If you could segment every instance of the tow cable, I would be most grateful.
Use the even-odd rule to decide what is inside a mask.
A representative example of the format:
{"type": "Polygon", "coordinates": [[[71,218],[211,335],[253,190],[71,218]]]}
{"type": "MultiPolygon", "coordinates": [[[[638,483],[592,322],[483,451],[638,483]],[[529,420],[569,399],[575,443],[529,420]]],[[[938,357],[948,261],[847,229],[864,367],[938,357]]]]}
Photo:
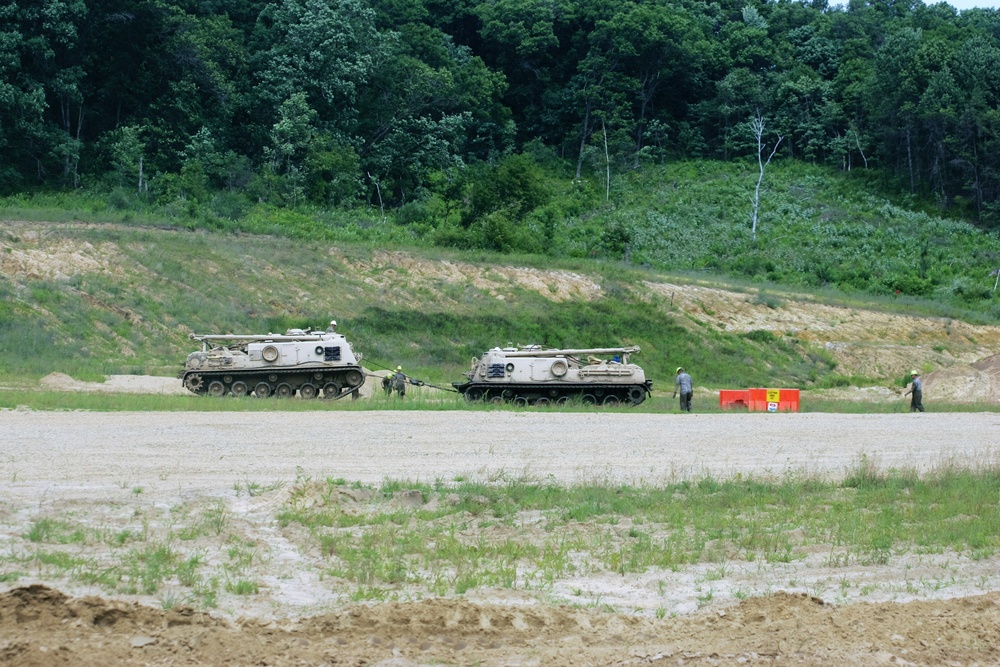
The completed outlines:
{"type": "MultiPolygon", "coordinates": [[[[403,374],[407,379],[409,384],[416,386],[424,386],[448,392],[460,393],[457,389],[446,387],[441,387],[412,377],[403,373],[403,374]]],[[[380,364],[366,361],[368,365],[383,370],[395,373],[394,369],[386,367],[380,364]]],[[[382,377],[371,373],[366,373],[367,377],[380,378],[382,377]]]]}

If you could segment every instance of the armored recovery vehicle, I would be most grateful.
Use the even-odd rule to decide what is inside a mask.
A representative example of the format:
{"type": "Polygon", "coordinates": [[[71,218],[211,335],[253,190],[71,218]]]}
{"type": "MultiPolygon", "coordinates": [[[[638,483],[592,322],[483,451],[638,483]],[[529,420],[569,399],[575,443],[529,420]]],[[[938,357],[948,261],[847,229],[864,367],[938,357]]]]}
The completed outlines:
{"type": "Polygon", "coordinates": [[[309,331],[290,328],[285,334],[250,334],[202,335],[190,334],[190,339],[202,341],[202,350],[188,355],[181,377],[184,387],[195,393],[219,397],[227,395],[243,396],[251,393],[260,398],[271,397],[288,398],[296,395],[305,399],[317,398],[338,399],[354,392],[364,384],[364,371],[360,364],[361,354],[355,354],[345,337],[332,331],[309,331]]]}
{"type": "Polygon", "coordinates": [[[468,401],[511,402],[518,405],[543,405],[551,403],[564,403],[575,398],[586,404],[618,405],[622,403],[636,405],[644,401],[651,391],[653,382],[646,380],[643,368],[628,361],[629,355],[640,352],[639,346],[610,348],[572,349],[547,349],[537,345],[518,347],[492,348],[479,359],[473,359],[467,382],[451,383],[468,401]]]}

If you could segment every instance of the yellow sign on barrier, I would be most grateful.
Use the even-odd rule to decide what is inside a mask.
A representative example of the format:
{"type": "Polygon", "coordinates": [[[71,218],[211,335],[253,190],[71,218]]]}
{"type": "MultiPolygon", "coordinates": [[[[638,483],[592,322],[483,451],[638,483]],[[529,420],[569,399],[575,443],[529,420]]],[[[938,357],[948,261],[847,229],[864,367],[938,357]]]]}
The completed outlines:
{"type": "Polygon", "coordinates": [[[767,402],[772,402],[776,403],[780,402],[780,390],[776,389],[768,389],[766,392],[766,398],[767,402]]]}

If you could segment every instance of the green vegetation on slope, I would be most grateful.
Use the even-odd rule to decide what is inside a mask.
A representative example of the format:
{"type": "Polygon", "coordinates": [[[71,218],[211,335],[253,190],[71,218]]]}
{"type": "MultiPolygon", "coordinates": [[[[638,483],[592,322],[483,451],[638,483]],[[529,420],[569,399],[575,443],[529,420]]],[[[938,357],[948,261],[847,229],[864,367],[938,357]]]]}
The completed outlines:
{"type": "MultiPolygon", "coordinates": [[[[642,285],[645,280],[735,280],[760,302],[781,304],[779,283],[813,291],[863,307],[875,298],[878,307],[992,324],[1000,314],[989,272],[1000,256],[1000,239],[969,225],[903,209],[871,194],[864,175],[849,176],[799,164],[773,165],[768,174],[756,243],[749,238],[748,201],[754,181],[751,167],[713,162],[686,162],[638,171],[613,180],[610,202],[594,195],[593,183],[557,180],[558,168],[546,172],[549,201],[488,234],[433,198],[426,204],[435,214],[421,222],[402,216],[381,220],[369,213],[274,210],[220,223],[201,214],[175,215],[154,207],[115,212],[98,203],[69,197],[5,200],[0,216],[12,220],[53,219],[67,222],[45,225],[44,242],[67,250],[82,246],[102,267],[64,267],[54,272],[0,279],[0,366],[13,376],[39,377],[55,370],[89,380],[111,373],[175,374],[192,346],[187,333],[283,331],[290,327],[320,326],[332,315],[372,365],[403,363],[431,382],[458,380],[473,355],[506,343],[580,347],[635,343],[644,349],[640,361],[660,387],[669,386],[677,363],[699,368],[698,381],[711,386],[778,385],[802,387],[828,382],[835,367],[825,354],[779,332],[732,333],[689,320],[642,285]],[[554,301],[536,291],[510,286],[503,300],[475,282],[409,274],[405,263],[373,264],[373,252],[408,247],[407,256],[482,266],[543,268],[585,275],[601,286],[601,298],[554,301]],[[481,240],[505,238],[509,245],[483,251],[481,240]]],[[[38,235],[12,224],[0,238],[9,256],[38,247],[38,235]]]]}
{"type": "MultiPolygon", "coordinates": [[[[401,363],[431,381],[459,380],[471,357],[508,342],[580,347],[631,344],[643,346],[642,364],[653,378],[670,378],[678,359],[698,366],[705,381],[741,385],[780,381],[793,386],[817,380],[832,365],[794,341],[766,340],[723,332],[710,332],[707,339],[678,324],[668,304],[645,298],[637,283],[653,274],[620,272],[614,281],[604,278],[604,297],[594,301],[552,301],[527,290],[511,290],[517,298],[500,300],[472,284],[435,285],[433,279],[409,286],[401,272],[395,279],[369,284],[383,271],[379,267],[358,275],[347,260],[331,255],[328,245],[265,237],[230,236],[104,226],[51,227],[48,234],[70,244],[114,247],[115,268],[97,273],[82,273],[66,280],[26,280],[18,287],[2,282],[5,296],[0,322],[0,365],[12,375],[40,376],[58,370],[83,380],[111,373],[171,374],[179,370],[186,353],[199,347],[187,339],[188,332],[265,332],[320,325],[332,315],[340,320],[343,332],[374,366],[401,363]]],[[[345,251],[363,257],[372,254],[369,248],[355,247],[345,251]]],[[[11,248],[20,243],[8,238],[11,248]]]]}
{"type": "MultiPolygon", "coordinates": [[[[955,317],[996,321],[1000,314],[990,273],[1000,265],[1000,236],[973,225],[920,212],[886,200],[872,184],[874,175],[857,169],[849,174],[792,161],[771,164],[765,178],[756,240],[750,233],[750,203],[756,182],[756,163],[695,160],[648,167],[614,177],[608,199],[594,179],[569,179],[565,163],[540,153],[545,170],[533,161],[518,161],[524,180],[505,175],[512,182],[487,212],[467,219],[467,209],[441,195],[430,194],[383,219],[371,209],[350,212],[320,208],[278,209],[260,205],[235,218],[216,216],[210,209],[193,205],[184,211],[130,200],[123,210],[103,201],[65,195],[8,198],[0,203],[0,216],[9,219],[109,221],[234,233],[269,234],[305,241],[450,248],[467,252],[532,255],[541,266],[564,259],[604,259],[671,272],[707,272],[755,282],[833,289],[870,295],[926,298],[952,308],[955,317]]],[[[483,168],[478,181],[491,182],[505,167],[483,168]]],[[[476,200],[475,187],[464,194],[476,200]]]]}

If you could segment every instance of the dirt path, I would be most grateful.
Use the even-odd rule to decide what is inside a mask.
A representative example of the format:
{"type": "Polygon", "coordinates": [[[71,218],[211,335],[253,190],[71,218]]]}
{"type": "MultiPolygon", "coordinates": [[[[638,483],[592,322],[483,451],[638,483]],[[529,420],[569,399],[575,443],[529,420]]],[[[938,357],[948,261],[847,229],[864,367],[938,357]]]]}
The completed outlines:
{"type": "Polygon", "coordinates": [[[694,602],[706,574],[697,570],[621,577],[603,575],[556,584],[552,595],[591,586],[607,603],[633,612],[611,613],[552,604],[524,591],[471,593],[461,598],[355,605],[331,595],[321,575],[274,530],[274,498],[239,496],[238,485],[284,483],[302,476],[377,483],[385,479],[526,478],[570,483],[591,480],[654,483],[706,475],[811,473],[838,479],[866,456],[882,468],[901,467],[927,470],[942,463],[995,464],[1000,447],[1000,415],[994,413],[857,415],[807,414],[660,415],[620,413],[457,412],[201,413],[68,413],[0,411],[0,554],[13,563],[22,555],[30,522],[40,516],[70,516],[112,529],[115,514],[159,511],[161,517],[188,503],[217,498],[242,519],[247,538],[267,547],[268,589],[257,596],[227,598],[211,616],[166,604],[166,599],[140,595],[68,598],[45,583],[79,596],[99,589],[24,573],[12,582],[0,575],[0,663],[18,665],[181,664],[373,664],[396,667],[433,664],[531,665],[718,664],[998,664],[1000,656],[1000,570],[996,559],[898,559],[889,567],[831,573],[812,560],[763,569],[751,563],[735,568],[716,587],[717,601],[704,607],[694,602]],[[836,606],[806,594],[837,575],[892,582],[875,595],[836,606]],[[911,586],[938,576],[942,567],[950,579],[944,588],[911,586]],[[727,593],[727,585],[752,593],[743,603],[727,593]],[[669,603],[666,619],[650,612],[669,603]]]}
{"type": "Polygon", "coordinates": [[[377,483],[388,477],[426,482],[495,473],[564,482],[599,480],[657,483],[706,475],[725,477],[738,472],[779,476],[791,471],[840,477],[865,455],[883,468],[902,467],[924,471],[954,458],[962,462],[991,463],[1000,447],[1000,413],[947,413],[856,415],[817,413],[787,414],[680,415],[613,413],[463,412],[409,411],[302,413],[65,413],[8,411],[0,414],[0,429],[4,434],[0,480],[16,479],[15,488],[40,484],[50,488],[68,485],[163,484],[209,490],[229,488],[237,480],[249,479],[261,483],[294,477],[297,470],[315,478],[336,477],[377,483]]]}

